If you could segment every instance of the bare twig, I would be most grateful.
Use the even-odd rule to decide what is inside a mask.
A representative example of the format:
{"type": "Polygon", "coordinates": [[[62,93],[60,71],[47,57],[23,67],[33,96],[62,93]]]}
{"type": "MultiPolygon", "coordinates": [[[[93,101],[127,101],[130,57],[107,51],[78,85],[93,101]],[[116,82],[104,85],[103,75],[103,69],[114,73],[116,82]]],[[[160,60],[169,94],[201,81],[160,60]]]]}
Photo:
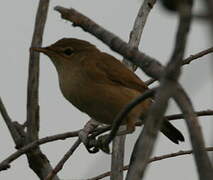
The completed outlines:
{"type": "MultiPolygon", "coordinates": [[[[139,10],[136,20],[135,20],[133,29],[130,34],[129,42],[128,42],[130,46],[137,48],[138,48],[144,28],[146,22],[151,9],[152,9],[156,1],[157,0],[144,0],[142,5],[140,9],[139,10]]],[[[137,69],[137,66],[136,66],[127,59],[124,59],[123,61],[127,66],[128,67],[134,71],[137,69]]]]}
{"type": "Polygon", "coordinates": [[[0,99],[0,111],[5,122],[9,130],[13,140],[16,145],[17,148],[21,146],[19,145],[23,143],[19,142],[22,140],[19,134],[14,126],[14,125],[10,117],[9,118],[9,114],[8,114],[6,109],[3,103],[1,97],[0,99]]]}
{"type": "MultiPolygon", "coordinates": [[[[174,153],[162,155],[160,156],[156,156],[152,158],[147,162],[150,163],[158,161],[167,159],[180,156],[191,154],[193,153],[193,150],[188,150],[184,151],[179,151],[174,153]]],[[[99,180],[111,175],[111,171],[110,171],[103,173],[97,176],[96,176],[85,180],[99,180]]],[[[204,151],[213,151],[213,147],[208,147],[204,149],[206,150],[204,151]]],[[[124,172],[126,170],[128,170],[129,166],[130,165],[127,165],[123,167],[124,172]]]]}
{"type": "MultiPolygon", "coordinates": [[[[195,54],[191,55],[182,61],[182,66],[190,64],[192,61],[196,60],[201,57],[209,54],[213,52],[213,47],[206,49],[195,54]]],[[[148,86],[155,82],[157,80],[155,79],[150,79],[148,80],[144,83],[148,86]]]]}
{"type": "MultiPolygon", "coordinates": [[[[213,110],[206,110],[204,111],[200,111],[194,113],[198,116],[206,116],[213,115],[213,110]]],[[[169,115],[165,117],[169,120],[183,119],[184,118],[184,114],[172,114],[174,115],[169,115]]]]}
{"type": "Polygon", "coordinates": [[[65,140],[67,138],[73,137],[77,137],[80,130],[78,131],[76,131],[64,133],[51,136],[46,137],[32,142],[19,149],[19,150],[12,154],[0,163],[0,171],[5,170],[7,170],[4,168],[6,164],[8,168],[10,167],[10,163],[17,159],[18,158],[22,155],[36,147],[38,147],[38,146],[46,143],[51,142],[58,140],[65,140]]]}
{"type": "Polygon", "coordinates": [[[54,169],[50,172],[45,180],[52,180],[57,173],[62,169],[65,163],[74,152],[80,144],[81,142],[80,138],[78,138],[71,148],[69,150],[59,162],[54,169]]]}
{"type": "Polygon", "coordinates": [[[192,55],[185,59],[183,61],[182,65],[185,65],[191,63],[192,61],[197,59],[205,55],[209,54],[213,52],[213,47],[206,49],[202,51],[192,55]]]}

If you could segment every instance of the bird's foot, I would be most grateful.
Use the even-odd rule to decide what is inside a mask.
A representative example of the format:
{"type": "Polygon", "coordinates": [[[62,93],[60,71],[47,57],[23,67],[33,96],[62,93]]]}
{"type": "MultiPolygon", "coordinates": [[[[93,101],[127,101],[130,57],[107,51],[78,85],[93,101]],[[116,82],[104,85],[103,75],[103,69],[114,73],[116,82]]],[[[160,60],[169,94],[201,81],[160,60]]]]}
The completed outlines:
{"type": "Polygon", "coordinates": [[[100,136],[99,137],[97,141],[97,144],[98,148],[102,150],[104,152],[108,154],[111,154],[110,151],[109,143],[107,143],[107,140],[109,136],[108,134],[100,136]]]}

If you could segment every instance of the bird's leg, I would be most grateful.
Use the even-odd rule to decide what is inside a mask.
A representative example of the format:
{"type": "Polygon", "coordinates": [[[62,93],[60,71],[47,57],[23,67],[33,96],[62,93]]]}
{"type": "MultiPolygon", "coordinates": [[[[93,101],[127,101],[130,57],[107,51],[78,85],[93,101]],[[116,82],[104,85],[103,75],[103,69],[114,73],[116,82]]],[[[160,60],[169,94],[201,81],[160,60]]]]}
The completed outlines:
{"type": "MultiPolygon", "coordinates": [[[[108,142],[107,142],[110,135],[109,134],[105,134],[105,135],[100,136],[97,141],[98,148],[100,149],[104,152],[108,154],[110,154],[110,150],[108,142]]],[[[136,122],[135,119],[129,118],[127,120],[126,129],[121,128],[119,129],[123,129],[122,130],[117,132],[116,135],[117,136],[124,135],[132,133],[135,129],[136,122]]],[[[120,127],[122,127],[121,125],[120,127]]]]}
{"type": "Polygon", "coordinates": [[[90,152],[88,145],[89,143],[89,134],[101,123],[99,123],[96,121],[92,119],[90,120],[86,123],[84,127],[79,133],[79,137],[83,143],[86,147],[89,152],[90,152]]]}

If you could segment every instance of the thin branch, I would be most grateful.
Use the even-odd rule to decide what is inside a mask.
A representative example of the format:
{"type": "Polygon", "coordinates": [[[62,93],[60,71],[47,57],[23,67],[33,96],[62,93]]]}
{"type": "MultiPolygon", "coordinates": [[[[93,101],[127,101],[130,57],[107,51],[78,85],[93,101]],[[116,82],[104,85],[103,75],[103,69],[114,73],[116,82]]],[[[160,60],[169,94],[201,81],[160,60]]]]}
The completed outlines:
{"type": "Polygon", "coordinates": [[[13,140],[16,145],[16,148],[19,148],[20,146],[21,143],[22,145],[21,140],[22,140],[13,123],[13,122],[9,116],[1,98],[0,96],[0,111],[5,122],[8,128],[13,140]]]}
{"type": "MultiPolygon", "coordinates": [[[[193,150],[188,150],[184,151],[179,151],[174,153],[162,155],[160,156],[156,156],[152,158],[147,162],[150,163],[162,160],[169,159],[175,157],[191,154],[193,153],[193,150]]],[[[87,179],[85,180],[98,180],[102,179],[111,175],[111,171],[109,171],[104,173],[103,173],[97,176],[87,179]]],[[[205,151],[213,151],[213,147],[207,147],[206,149],[205,147],[205,151]]],[[[124,171],[128,170],[129,166],[130,165],[127,165],[123,167],[123,169],[124,171]]]]}
{"type": "MultiPolygon", "coordinates": [[[[131,31],[129,40],[128,44],[133,47],[138,48],[141,38],[144,28],[146,22],[149,14],[154,5],[156,1],[157,0],[144,0],[142,5],[141,8],[140,8],[134,23],[133,30],[131,31]]],[[[136,66],[127,59],[124,59],[123,61],[127,66],[127,67],[131,68],[131,70],[135,71],[137,68],[137,66],[136,66]]]]}
{"type": "MultiPolygon", "coordinates": [[[[213,110],[204,110],[206,111],[202,111],[194,112],[197,116],[206,116],[213,115],[213,110]]],[[[173,120],[182,119],[184,118],[184,114],[172,114],[174,115],[169,115],[165,117],[169,120],[173,120]]]]}
{"type": "Polygon", "coordinates": [[[188,64],[197,59],[205,55],[209,54],[213,52],[213,47],[206,49],[202,51],[188,57],[189,58],[184,59],[182,65],[184,65],[188,64]]]}
{"type": "Polygon", "coordinates": [[[62,169],[65,163],[74,152],[78,147],[81,143],[81,142],[80,138],[78,138],[71,148],[69,150],[59,162],[54,169],[50,172],[45,180],[52,180],[57,173],[62,169]]]}
{"type": "MultiPolygon", "coordinates": [[[[213,52],[213,47],[206,49],[199,52],[195,54],[191,55],[183,60],[182,62],[182,66],[190,64],[192,61],[196,60],[201,57],[209,54],[213,52]]],[[[144,83],[148,86],[155,82],[157,80],[155,79],[150,79],[148,80],[144,83]]]]}
{"type": "Polygon", "coordinates": [[[58,140],[65,140],[67,138],[73,137],[77,137],[80,130],[77,131],[69,132],[55,135],[46,137],[32,142],[26,145],[18,150],[14,153],[12,154],[0,163],[0,171],[5,170],[10,167],[10,163],[17,159],[18,158],[22,155],[28,152],[38,146],[46,143],[51,142],[58,140]],[[5,168],[6,167],[8,168],[5,168]]]}

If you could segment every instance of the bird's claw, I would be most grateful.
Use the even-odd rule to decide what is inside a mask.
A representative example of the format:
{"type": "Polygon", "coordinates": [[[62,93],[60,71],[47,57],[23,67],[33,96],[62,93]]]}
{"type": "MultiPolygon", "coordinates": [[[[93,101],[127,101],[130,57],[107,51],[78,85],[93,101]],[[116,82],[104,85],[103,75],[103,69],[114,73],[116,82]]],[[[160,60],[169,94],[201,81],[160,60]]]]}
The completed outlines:
{"type": "Polygon", "coordinates": [[[97,145],[99,149],[100,149],[104,152],[108,154],[110,154],[110,148],[108,143],[106,143],[107,137],[108,139],[108,134],[106,135],[100,136],[97,141],[97,145]]]}
{"type": "Polygon", "coordinates": [[[94,138],[96,137],[89,136],[83,131],[82,130],[79,134],[79,137],[85,146],[88,152],[91,153],[96,153],[100,150],[101,150],[106,153],[109,154],[110,154],[110,150],[109,145],[110,144],[106,143],[106,139],[108,138],[108,135],[103,135],[98,137],[98,139],[94,138]]]}
{"type": "Polygon", "coordinates": [[[87,139],[87,143],[85,145],[86,148],[89,153],[96,153],[100,150],[99,149],[96,145],[96,139],[94,138],[88,137],[87,139]]]}

